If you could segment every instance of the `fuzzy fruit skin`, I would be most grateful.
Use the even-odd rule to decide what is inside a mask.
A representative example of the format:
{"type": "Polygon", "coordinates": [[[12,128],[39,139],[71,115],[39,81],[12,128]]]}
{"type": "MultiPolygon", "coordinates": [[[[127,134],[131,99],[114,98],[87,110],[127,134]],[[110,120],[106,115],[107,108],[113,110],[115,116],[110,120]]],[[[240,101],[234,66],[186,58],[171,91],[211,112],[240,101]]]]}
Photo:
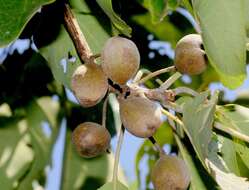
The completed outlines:
{"type": "Polygon", "coordinates": [[[71,84],[72,90],[74,93],[80,104],[84,107],[90,107],[96,105],[105,95],[107,91],[108,87],[107,77],[105,75],[102,69],[99,65],[92,63],[87,63],[83,65],[81,65],[77,68],[73,74],[71,84]]]}
{"type": "Polygon", "coordinates": [[[103,48],[101,55],[102,64],[101,65],[103,69],[103,70],[110,79],[116,83],[120,84],[120,85],[124,84],[130,79],[134,76],[138,69],[140,64],[140,55],[136,45],[130,40],[127,39],[122,37],[113,37],[109,39],[108,39],[103,48]]]}
{"type": "Polygon", "coordinates": [[[160,126],[162,124],[161,115],[161,111],[159,107],[152,101],[146,98],[142,97],[129,97],[126,99],[121,99],[119,103],[120,103],[120,114],[121,120],[125,128],[132,134],[138,137],[145,138],[151,137],[156,131],[160,126]]]}
{"type": "Polygon", "coordinates": [[[190,34],[185,36],[180,40],[179,40],[176,46],[175,53],[175,61],[174,63],[178,71],[183,74],[193,75],[197,75],[200,74],[206,70],[207,66],[207,61],[205,58],[205,51],[201,49],[202,41],[202,39],[200,35],[196,34],[190,34]]]}
{"type": "Polygon", "coordinates": [[[156,163],[152,170],[151,175],[152,182],[155,188],[155,190],[186,190],[188,187],[191,179],[190,175],[191,176],[189,171],[184,161],[180,158],[176,156],[165,155],[161,155],[159,159],[156,163]]]}
{"type": "Polygon", "coordinates": [[[83,157],[90,158],[95,157],[105,152],[109,147],[110,142],[111,138],[110,134],[107,129],[96,123],[90,122],[84,122],[76,127],[72,134],[72,141],[78,153],[83,157]]]}

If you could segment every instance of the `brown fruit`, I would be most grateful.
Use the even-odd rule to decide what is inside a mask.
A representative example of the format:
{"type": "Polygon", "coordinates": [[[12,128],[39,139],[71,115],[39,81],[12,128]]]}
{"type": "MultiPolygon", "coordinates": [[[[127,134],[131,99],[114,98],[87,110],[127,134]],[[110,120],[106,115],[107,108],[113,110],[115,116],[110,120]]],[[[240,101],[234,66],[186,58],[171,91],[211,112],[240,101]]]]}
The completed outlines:
{"type": "Polygon", "coordinates": [[[205,52],[202,48],[202,39],[200,35],[196,34],[190,34],[185,36],[177,43],[175,51],[175,58],[174,63],[178,71],[184,74],[195,75],[202,74],[200,73],[204,72],[207,66],[207,60],[205,57],[205,52]]]}
{"type": "Polygon", "coordinates": [[[71,86],[74,93],[80,104],[84,107],[90,107],[96,105],[105,95],[107,91],[108,87],[108,85],[107,78],[99,65],[92,63],[86,63],[86,64],[79,66],[75,71],[72,77],[71,86]]]}
{"type": "Polygon", "coordinates": [[[189,171],[184,161],[180,158],[176,156],[162,155],[161,155],[159,160],[156,163],[152,170],[151,175],[152,182],[156,190],[185,190],[188,188],[191,178],[189,171]]]}
{"type": "Polygon", "coordinates": [[[107,129],[96,123],[90,122],[84,122],[76,127],[72,134],[72,141],[75,146],[78,153],[83,157],[89,158],[98,156],[99,155],[105,152],[109,147],[111,137],[107,129]]]}
{"type": "Polygon", "coordinates": [[[120,114],[121,120],[124,126],[129,132],[138,137],[146,138],[152,136],[160,126],[162,124],[161,117],[161,111],[159,107],[152,101],[146,98],[142,97],[129,97],[126,99],[121,99],[120,102],[120,114]]]}
{"type": "Polygon", "coordinates": [[[119,37],[113,37],[109,39],[108,39],[104,46],[104,47],[101,54],[102,65],[101,63],[103,70],[110,79],[116,83],[120,84],[124,84],[135,75],[139,67],[140,61],[140,55],[138,50],[136,46],[132,41],[125,38],[119,37]]]}

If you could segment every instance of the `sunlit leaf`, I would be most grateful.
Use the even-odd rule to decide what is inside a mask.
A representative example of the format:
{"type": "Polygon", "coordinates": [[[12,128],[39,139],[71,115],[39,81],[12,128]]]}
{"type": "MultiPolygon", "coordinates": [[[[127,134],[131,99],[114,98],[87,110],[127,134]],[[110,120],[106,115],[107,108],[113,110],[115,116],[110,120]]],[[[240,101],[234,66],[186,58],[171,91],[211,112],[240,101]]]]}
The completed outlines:
{"type": "Polygon", "coordinates": [[[2,0],[0,3],[0,46],[3,46],[8,44],[17,38],[23,30],[28,21],[30,20],[35,13],[39,11],[40,8],[44,5],[54,2],[56,0],[29,0],[25,1],[15,0],[8,1],[10,0],[2,0]]]}
{"type": "MultiPolygon", "coordinates": [[[[167,0],[140,0],[139,2],[147,9],[149,10],[151,17],[152,23],[157,23],[161,22],[166,15],[167,13],[167,0]]],[[[176,0],[170,1],[171,5],[172,5],[176,2],[174,1],[176,0]]]]}
{"type": "Polygon", "coordinates": [[[230,88],[235,88],[241,85],[246,77],[246,50],[245,43],[246,45],[245,4],[245,0],[239,0],[236,1],[232,0],[221,0],[217,1],[213,0],[193,0],[193,3],[196,14],[200,22],[204,44],[205,50],[210,62],[220,76],[222,83],[226,86],[230,88]],[[224,22],[225,20],[230,22],[224,22]]]}
{"type": "Polygon", "coordinates": [[[31,168],[34,157],[34,153],[31,147],[29,146],[30,142],[30,138],[27,132],[27,127],[28,129],[27,123],[24,119],[14,118],[14,117],[7,119],[0,117],[0,121],[1,125],[0,130],[0,173],[1,189],[13,189],[18,186],[20,181],[31,168]]]}
{"type": "Polygon", "coordinates": [[[114,11],[112,7],[112,0],[97,0],[97,2],[99,5],[107,15],[110,19],[115,28],[119,31],[119,33],[126,35],[126,36],[131,37],[131,33],[132,31],[131,27],[128,26],[114,11]]]}

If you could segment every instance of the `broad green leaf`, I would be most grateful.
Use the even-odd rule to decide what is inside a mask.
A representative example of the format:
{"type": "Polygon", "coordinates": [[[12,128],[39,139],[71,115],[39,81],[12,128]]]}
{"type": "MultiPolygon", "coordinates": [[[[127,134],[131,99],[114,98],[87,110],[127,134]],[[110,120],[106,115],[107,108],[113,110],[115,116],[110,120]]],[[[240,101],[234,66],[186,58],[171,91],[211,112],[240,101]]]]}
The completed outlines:
{"type": "Polygon", "coordinates": [[[23,30],[25,26],[35,13],[38,12],[40,8],[44,5],[54,2],[56,0],[25,0],[27,1],[19,0],[2,0],[0,3],[0,47],[3,46],[7,45],[11,42],[18,38],[18,37],[23,30]]]}
{"type": "Polygon", "coordinates": [[[190,154],[186,148],[182,143],[178,137],[176,135],[176,142],[180,151],[181,155],[186,163],[188,167],[191,174],[191,180],[190,189],[193,190],[207,190],[198,171],[192,158],[190,154]]]}
{"type": "Polygon", "coordinates": [[[34,153],[32,149],[29,145],[31,140],[29,135],[27,133],[27,128],[28,128],[26,120],[17,118],[11,117],[7,119],[0,116],[0,173],[1,189],[13,189],[18,186],[20,181],[26,174],[30,169],[32,165],[34,157],[34,153]]]}
{"type": "Polygon", "coordinates": [[[154,24],[151,22],[150,21],[150,15],[148,14],[145,14],[141,15],[136,15],[131,18],[135,21],[135,22],[143,27],[153,34],[158,38],[163,41],[165,41],[170,42],[173,47],[175,47],[176,44],[181,37],[181,31],[175,26],[171,23],[169,22],[167,18],[163,19],[165,20],[159,24],[154,24]]]}
{"type": "MultiPolygon", "coordinates": [[[[113,182],[109,182],[107,183],[97,190],[114,190],[113,185],[114,187],[113,182]]],[[[117,190],[128,190],[128,188],[124,185],[122,183],[118,182],[117,185],[117,190]]]]}
{"type": "MultiPolygon", "coordinates": [[[[69,35],[63,26],[61,26],[60,32],[56,39],[52,43],[47,46],[40,49],[41,53],[48,62],[49,65],[56,80],[64,85],[70,89],[71,83],[71,77],[74,71],[81,63],[73,44],[73,43],[69,35]],[[72,57],[68,57],[69,53],[72,57]]],[[[88,14],[83,14],[81,11],[83,10],[78,10],[77,7],[73,7],[73,11],[78,21],[82,31],[85,36],[88,43],[93,53],[96,54],[100,52],[104,44],[108,37],[108,35],[106,32],[98,22],[94,15],[88,14]]],[[[89,10],[85,1],[80,1],[81,8],[85,8],[84,12],[89,10]]],[[[73,5],[79,5],[75,1],[72,1],[73,5]]]]}
{"type": "Polygon", "coordinates": [[[246,49],[245,45],[246,41],[245,6],[245,0],[239,0],[235,1],[233,0],[193,0],[193,3],[195,11],[200,23],[205,50],[211,64],[215,69],[219,75],[222,83],[226,86],[230,88],[235,88],[241,85],[246,77],[246,49]]]}
{"type": "MultiPolygon", "coordinates": [[[[166,15],[167,13],[167,0],[139,0],[142,5],[150,12],[151,18],[152,23],[157,23],[161,22],[166,15]]],[[[170,0],[172,6],[175,1],[174,0],[170,0]]]]}
{"type": "Polygon", "coordinates": [[[222,145],[221,150],[220,149],[222,156],[223,160],[225,161],[226,165],[231,173],[233,173],[239,176],[240,174],[240,172],[237,159],[236,150],[234,145],[232,141],[229,139],[222,136],[219,136],[219,141],[222,145]]]}
{"type": "Polygon", "coordinates": [[[123,34],[129,37],[131,37],[131,33],[132,31],[131,27],[128,26],[114,11],[112,5],[112,0],[97,0],[97,2],[99,5],[107,15],[110,19],[115,28],[117,29],[119,33],[123,34]]]}
{"type": "Polygon", "coordinates": [[[249,1],[247,0],[243,0],[245,1],[246,9],[246,26],[248,31],[247,36],[249,36],[249,1]]]}
{"type": "Polygon", "coordinates": [[[193,100],[190,100],[186,102],[183,106],[183,122],[187,131],[186,132],[192,144],[193,145],[198,156],[202,162],[205,167],[205,160],[208,156],[209,152],[209,143],[211,142],[212,136],[212,125],[214,117],[215,109],[217,98],[216,96],[212,97],[212,99],[211,100],[207,100],[208,95],[208,91],[203,93],[202,93],[198,96],[194,97],[193,100]]]}

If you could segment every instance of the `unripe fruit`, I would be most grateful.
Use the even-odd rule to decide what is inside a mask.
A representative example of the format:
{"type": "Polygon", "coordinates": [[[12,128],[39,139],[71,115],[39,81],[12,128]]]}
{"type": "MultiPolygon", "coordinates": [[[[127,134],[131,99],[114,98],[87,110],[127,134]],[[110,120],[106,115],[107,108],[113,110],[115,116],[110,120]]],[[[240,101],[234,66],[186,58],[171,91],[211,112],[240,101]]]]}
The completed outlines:
{"type": "Polygon", "coordinates": [[[86,122],[81,124],[76,127],[72,134],[72,141],[75,146],[78,153],[83,157],[89,158],[98,156],[99,155],[105,152],[109,147],[111,137],[107,129],[104,127],[96,123],[90,122],[86,122]]]}
{"type": "Polygon", "coordinates": [[[186,190],[188,187],[191,179],[190,173],[184,161],[176,156],[162,155],[161,155],[159,160],[156,163],[152,170],[151,175],[151,179],[153,184],[155,188],[155,190],[186,190]]]}
{"type": "Polygon", "coordinates": [[[207,60],[205,56],[205,51],[201,48],[202,46],[202,39],[200,35],[196,34],[189,34],[184,37],[177,43],[175,51],[175,58],[174,63],[178,71],[184,74],[195,75],[202,74],[200,73],[204,72],[207,66],[207,60]]]}
{"type": "Polygon", "coordinates": [[[113,37],[109,39],[108,39],[104,46],[104,47],[101,54],[102,65],[101,63],[103,70],[110,79],[116,83],[120,84],[124,84],[135,75],[139,67],[140,61],[140,55],[138,50],[136,46],[132,41],[125,38],[119,37],[113,37]]]}
{"type": "Polygon", "coordinates": [[[126,99],[121,99],[120,102],[120,114],[121,120],[125,128],[132,134],[138,137],[146,138],[152,136],[160,126],[162,124],[161,117],[161,112],[160,107],[159,107],[152,101],[146,98],[142,97],[129,97],[126,99]]]}
{"type": "Polygon", "coordinates": [[[71,86],[74,93],[80,104],[84,107],[90,107],[96,105],[105,95],[107,91],[108,87],[108,85],[107,78],[99,65],[92,63],[86,63],[86,64],[79,66],[75,71],[72,77],[71,86]]]}

